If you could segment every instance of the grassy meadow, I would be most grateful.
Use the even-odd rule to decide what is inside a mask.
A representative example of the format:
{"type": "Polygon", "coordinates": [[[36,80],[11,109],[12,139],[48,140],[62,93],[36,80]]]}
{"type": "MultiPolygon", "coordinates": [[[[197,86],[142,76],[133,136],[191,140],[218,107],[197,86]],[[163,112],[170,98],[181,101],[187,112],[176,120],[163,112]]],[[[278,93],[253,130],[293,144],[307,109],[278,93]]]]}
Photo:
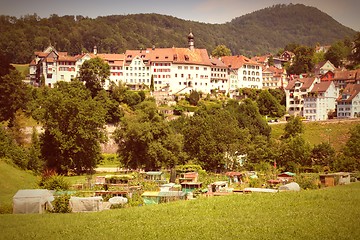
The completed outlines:
{"type": "MultiPolygon", "coordinates": [[[[19,189],[37,188],[37,184],[38,178],[31,173],[24,171],[5,162],[5,160],[0,159],[0,177],[1,181],[0,182],[0,213],[12,211],[12,198],[19,189]]],[[[0,237],[1,240],[1,234],[0,237]]]]}
{"type": "Polygon", "coordinates": [[[190,201],[179,201],[166,204],[109,210],[98,213],[84,213],[28,215],[22,215],[4,214],[0,216],[1,239],[97,239],[357,239],[360,235],[359,221],[360,217],[360,182],[344,186],[340,186],[318,190],[311,190],[296,192],[287,192],[271,194],[250,194],[203,198],[190,201]]]}
{"type": "MultiPolygon", "coordinates": [[[[319,144],[322,142],[329,142],[338,152],[343,147],[347,140],[349,136],[348,131],[354,126],[360,123],[360,119],[355,119],[353,120],[348,120],[344,121],[334,120],[323,122],[304,122],[305,131],[303,135],[304,139],[312,145],[319,144]]],[[[284,132],[285,124],[271,124],[272,132],[272,137],[278,139],[279,139],[284,132]]]]}

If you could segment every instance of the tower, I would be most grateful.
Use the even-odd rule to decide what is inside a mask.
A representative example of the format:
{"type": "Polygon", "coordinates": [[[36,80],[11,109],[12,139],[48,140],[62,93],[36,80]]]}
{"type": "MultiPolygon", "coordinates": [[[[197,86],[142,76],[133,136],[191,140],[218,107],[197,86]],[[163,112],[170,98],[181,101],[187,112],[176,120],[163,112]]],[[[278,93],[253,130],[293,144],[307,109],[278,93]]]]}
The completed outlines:
{"type": "Polygon", "coordinates": [[[193,36],[192,32],[190,28],[190,32],[188,36],[188,40],[189,48],[190,50],[194,50],[194,34],[193,36]]]}

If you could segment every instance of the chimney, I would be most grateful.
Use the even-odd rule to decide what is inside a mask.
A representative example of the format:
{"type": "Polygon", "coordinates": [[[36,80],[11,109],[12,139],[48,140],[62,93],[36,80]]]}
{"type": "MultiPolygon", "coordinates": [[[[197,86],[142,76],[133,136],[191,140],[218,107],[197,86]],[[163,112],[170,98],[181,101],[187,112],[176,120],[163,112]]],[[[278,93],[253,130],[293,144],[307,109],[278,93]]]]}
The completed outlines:
{"type": "Polygon", "coordinates": [[[96,44],[93,49],[93,54],[96,55],[97,55],[97,49],[96,44]]]}
{"type": "Polygon", "coordinates": [[[152,50],[155,50],[155,45],[153,45],[152,48],[152,50]]]}

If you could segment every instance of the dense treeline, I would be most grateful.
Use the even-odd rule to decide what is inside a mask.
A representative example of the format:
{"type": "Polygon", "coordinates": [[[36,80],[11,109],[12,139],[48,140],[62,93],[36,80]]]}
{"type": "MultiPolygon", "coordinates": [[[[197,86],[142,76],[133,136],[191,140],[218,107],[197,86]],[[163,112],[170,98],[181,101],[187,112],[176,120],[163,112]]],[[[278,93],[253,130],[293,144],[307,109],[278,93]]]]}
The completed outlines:
{"type": "Polygon", "coordinates": [[[0,26],[1,32],[0,39],[1,59],[16,63],[29,63],[34,51],[39,51],[51,44],[59,51],[67,51],[70,55],[91,51],[96,44],[99,52],[108,53],[122,53],[127,49],[136,49],[154,46],[159,47],[186,47],[187,41],[186,36],[191,28],[196,38],[195,43],[197,48],[206,48],[210,53],[217,45],[224,44],[228,46],[233,55],[240,54],[249,55],[260,54],[271,52],[275,53],[278,49],[292,42],[309,46],[313,46],[317,43],[324,44],[330,44],[347,36],[352,38],[355,32],[349,28],[343,26],[326,14],[315,8],[297,4],[291,5],[278,5],[251,13],[224,24],[209,24],[184,20],[169,16],[153,14],[118,15],[99,17],[93,19],[82,16],[59,16],[54,14],[47,18],[40,18],[37,14],[23,16],[19,18],[8,16],[0,16],[0,26]]]}

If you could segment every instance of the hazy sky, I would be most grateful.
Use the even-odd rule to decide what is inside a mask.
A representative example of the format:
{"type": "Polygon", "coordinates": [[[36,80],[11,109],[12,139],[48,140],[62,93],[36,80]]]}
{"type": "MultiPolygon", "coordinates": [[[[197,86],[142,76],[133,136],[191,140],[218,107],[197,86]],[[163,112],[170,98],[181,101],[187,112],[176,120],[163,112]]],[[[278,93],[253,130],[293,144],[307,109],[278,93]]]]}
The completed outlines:
{"type": "Polygon", "coordinates": [[[130,0],[33,0],[0,0],[0,14],[19,17],[23,15],[36,13],[41,17],[49,17],[50,14],[67,15],[81,15],[94,18],[98,16],[131,14],[136,13],[158,13],[172,16],[187,20],[191,20],[209,23],[224,23],[232,20],[232,19],[254,11],[280,3],[302,3],[305,5],[316,7],[344,25],[360,32],[360,0],[130,0]]]}

